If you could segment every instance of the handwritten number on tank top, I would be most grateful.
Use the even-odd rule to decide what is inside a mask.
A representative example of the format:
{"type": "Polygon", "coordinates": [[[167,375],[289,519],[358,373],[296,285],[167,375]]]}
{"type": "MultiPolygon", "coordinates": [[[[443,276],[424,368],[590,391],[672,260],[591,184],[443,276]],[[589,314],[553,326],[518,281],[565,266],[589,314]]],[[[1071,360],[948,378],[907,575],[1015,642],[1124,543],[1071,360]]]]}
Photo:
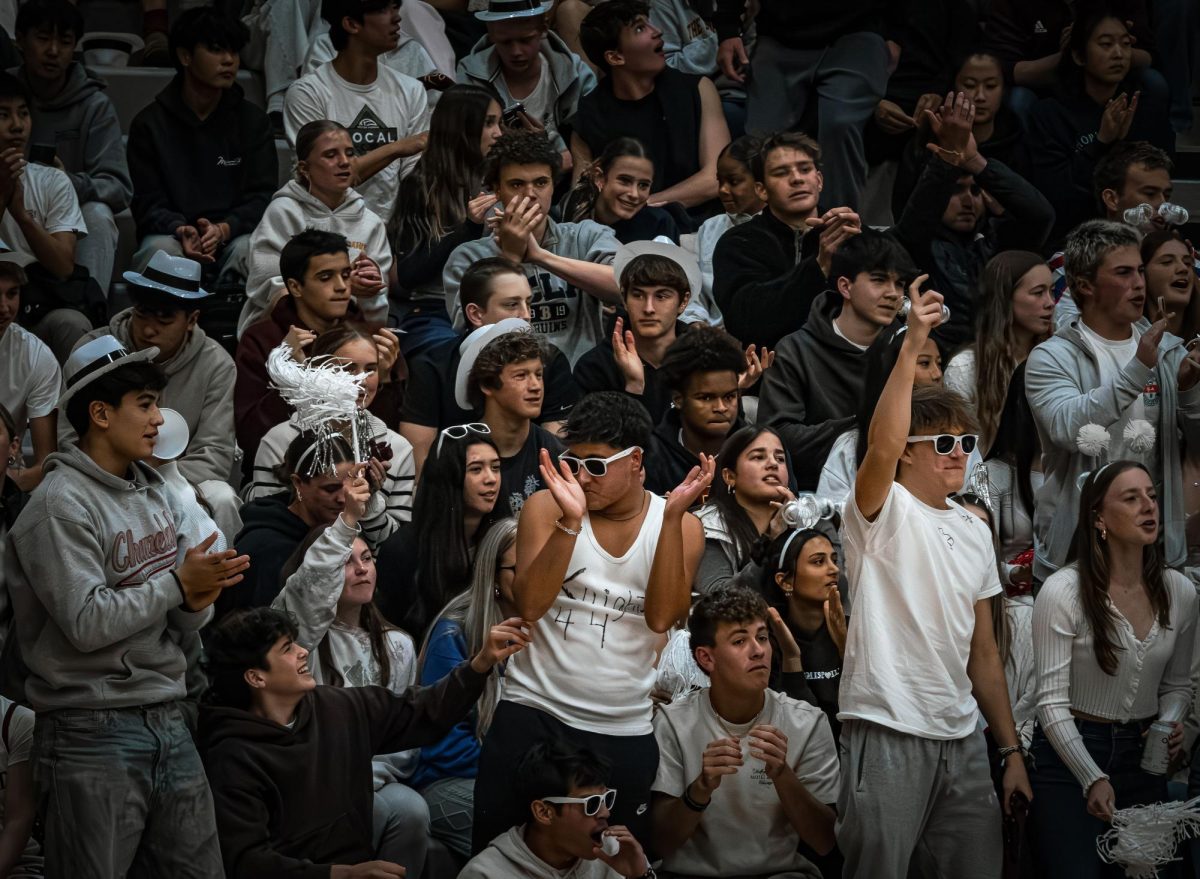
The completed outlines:
{"type": "Polygon", "coordinates": [[[949,548],[954,550],[955,538],[939,526],[937,528],[938,533],[944,538],[949,548]]]}

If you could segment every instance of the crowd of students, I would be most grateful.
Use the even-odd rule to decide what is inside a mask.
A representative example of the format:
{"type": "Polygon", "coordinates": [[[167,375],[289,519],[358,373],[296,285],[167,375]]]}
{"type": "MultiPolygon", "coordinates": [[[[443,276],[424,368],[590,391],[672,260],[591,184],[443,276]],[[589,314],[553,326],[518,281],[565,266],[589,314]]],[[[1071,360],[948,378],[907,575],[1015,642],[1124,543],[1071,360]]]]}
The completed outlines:
{"type": "Polygon", "coordinates": [[[1172,776],[1200,795],[1197,622],[1200,540],[1200,260],[1182,231],[1188,212],[1171,202],[1174,132],[1190,128],[1195,10],[1173,0],[802,4],[779,0],[349,0],[187,9],[170,26],[174,80],[130,123],[127,144],[102,80],[74,59],[84,20],[69,0],[25,0],[13,25],[20,66],[0,76],[0,449],[0,876],[814,878],[1111,876],[1095,845],[1117,810],[1168,800],[1172,776]],[[353,379],[317,416],[286,389],[279,363],[353,379]],[[117,266],[117,215],[131,208],[139,240],[131,266],[117,266]],[[258,108],[236,82],[243,58],[263,70],[268,103],[258,108]],[[281,186],[276,135],[287,140],[295,166],[281,186]]]}

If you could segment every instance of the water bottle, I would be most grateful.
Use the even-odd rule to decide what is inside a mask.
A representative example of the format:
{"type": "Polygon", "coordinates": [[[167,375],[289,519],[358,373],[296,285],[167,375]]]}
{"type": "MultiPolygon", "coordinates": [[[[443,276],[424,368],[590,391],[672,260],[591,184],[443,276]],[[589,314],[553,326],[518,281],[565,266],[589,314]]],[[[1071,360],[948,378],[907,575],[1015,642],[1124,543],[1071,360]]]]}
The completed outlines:
{"type": "Polygon", "coordinates": [[[828,500],[811,493],[801,493],[794,499],[784,504],[781,510],[781,517],[788,526],[795,529],[806,530],[815,527],[821,520],[832,518],[834,511],[833,504],[828,500]]]}
{"type": "MultiPolygon", "coordinates": [[[[908,297],[904,297],[901,305],[897,313],[898,318],[902,320],[907,320],[908,315],[911,310],[911,301],[908,297]]],[[[950,310],[948,306],[944,304],[942,306],[942,314],[940,323],[944,324],[948,322],[950,317],[950,310]]]]}
{"type": "Polygon", "coordinates": [[[1180,227],[1187,224],[1190,218],[1189,212],[1183,206],[1165,201],[1159,208],[1159,216],[1162,217],[1166,224],[1170,226],[1180,227]]]}
{"type": "Polygon", "coordinates": [[[1125,223],[1132,226],[1139,227],[1149,224],[1153,218],[1154,214],[1152,206],[1147,203],[1142,203],[1134,207],[1126,209],[1123,214],[1123,218],[1125,223]]]}

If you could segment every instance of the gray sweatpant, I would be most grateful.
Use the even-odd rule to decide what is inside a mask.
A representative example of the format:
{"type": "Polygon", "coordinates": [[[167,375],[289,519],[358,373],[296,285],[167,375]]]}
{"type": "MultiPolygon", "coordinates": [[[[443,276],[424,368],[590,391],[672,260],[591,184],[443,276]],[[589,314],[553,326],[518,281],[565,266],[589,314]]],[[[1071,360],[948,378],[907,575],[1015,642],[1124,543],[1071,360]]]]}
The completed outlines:
{"type": "Polygon", "coordinates": [[[836,833],[838,845],[846,861],[842,879],[905,879],[909,876],[933,879],[999,879],[1002,867],[1001,810],[991,781],[984,739],[981,731],[959,740],[923,739],[859,720],[844,723],[840,740],[841,776],[836,833]]]}

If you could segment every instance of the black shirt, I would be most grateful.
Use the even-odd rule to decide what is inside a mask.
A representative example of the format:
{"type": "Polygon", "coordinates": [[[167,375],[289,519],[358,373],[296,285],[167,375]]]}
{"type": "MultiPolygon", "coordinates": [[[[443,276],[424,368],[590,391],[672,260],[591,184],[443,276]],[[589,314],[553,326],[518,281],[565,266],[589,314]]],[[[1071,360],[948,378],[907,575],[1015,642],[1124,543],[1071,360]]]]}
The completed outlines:
{"type": "MultiPolygon", "coordinates": [[[[411,424],[439,428],[480,420],[482,410],[468,411],[458,406],[454,393],[457,370],[461,357],[459,347],[465,335],[426,351],[409,363],[409,376],[400,420],[411,424]]],[[[563,421],[580,395],[573,379],[569,362],[564,354],[554,346],[547,344],[548,355],[544,371],[544,395],[542,412],[538,422],[563,421]]]]}
{"type": "Polygon", "coordinates": [[[660,236],[668,237],[674,243],[679,244],[679,232],[676,222],[669,212],[661,208],[645,206],[629,220],[621,220],[611,225],[617,239],[624,245],[632,242],[653,240],[660,236]]]}
{"type": "Polygon", "coordinates": [[[558,438],[537,425],[532,425],[525,443],[516,455],[501,459],[501,479],[500,492],[491,518],[496,519],[519,514],[527,498],[545,487],[539,469],[540,450],[546,448],[554,461],[566,448],[558,438]]]}
{"type": "MultiPolygon", "coordinates": [[[[625,392],[625,378],[614,358],[611,341],[607,340],[581,356],[574,366],[574,379],[582,395],[602,391],[625,392]]],[[[644,389],[642,395],[631,395],[645,407],[653,423],[657,425],[670,407],[672,391],[664,384],[658,369],[642,359],[645,378],[644,389]]],[[[687,325],[677,322],[675,329],[677,337],[687,331],[687,325]]]]}

